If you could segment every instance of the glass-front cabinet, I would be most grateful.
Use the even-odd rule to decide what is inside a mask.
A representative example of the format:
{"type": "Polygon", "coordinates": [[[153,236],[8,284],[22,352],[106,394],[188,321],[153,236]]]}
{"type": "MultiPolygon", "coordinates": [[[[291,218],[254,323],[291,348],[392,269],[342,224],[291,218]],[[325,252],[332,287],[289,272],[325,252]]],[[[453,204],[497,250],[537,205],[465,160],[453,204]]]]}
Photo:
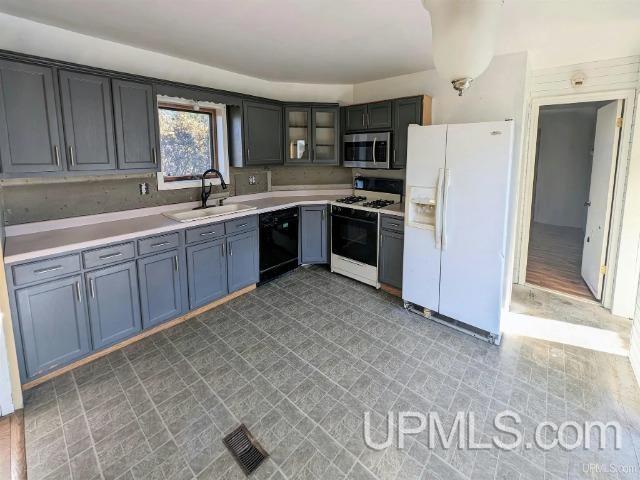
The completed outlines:
{"type": "Polygon", "coordinates": [[[294,106],[287,106],[285,110],[285,163],[291,165],[306,165],[310,164],[329,165],[339,165],[339,110],[337,106],[320,107],[294,106]]]}

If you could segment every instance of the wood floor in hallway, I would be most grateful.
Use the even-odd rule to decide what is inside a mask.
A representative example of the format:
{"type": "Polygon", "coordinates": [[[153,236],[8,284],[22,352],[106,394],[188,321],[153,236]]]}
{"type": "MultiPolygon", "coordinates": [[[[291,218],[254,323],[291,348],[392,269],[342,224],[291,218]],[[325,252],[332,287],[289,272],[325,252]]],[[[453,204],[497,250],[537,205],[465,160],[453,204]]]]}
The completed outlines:
{"type": "Polygon", "coordinates": [[[584,234],[582,229],[577,228],[556,226],[533,222],[531,229],[527,267],[526,281],[531,284],[563,293],[593,300],[595,299],[580,274],[584,234]]]}

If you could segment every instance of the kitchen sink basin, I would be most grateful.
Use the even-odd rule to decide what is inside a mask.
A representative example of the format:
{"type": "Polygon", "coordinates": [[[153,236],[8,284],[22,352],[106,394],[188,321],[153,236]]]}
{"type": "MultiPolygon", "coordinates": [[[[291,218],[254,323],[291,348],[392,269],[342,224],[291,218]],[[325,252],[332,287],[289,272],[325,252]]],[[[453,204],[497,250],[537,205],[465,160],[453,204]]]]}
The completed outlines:
{"type": "Polygon", "coordinates": [[[181,222],[187,222],[206,219],[212,217],[234,213],[255,209],[258,207],[242,204],[231,204],[227,205],[210,207],[204,209],[190,210],[175,212],[166,212],[164,215],[174,220],[181,222]]]}

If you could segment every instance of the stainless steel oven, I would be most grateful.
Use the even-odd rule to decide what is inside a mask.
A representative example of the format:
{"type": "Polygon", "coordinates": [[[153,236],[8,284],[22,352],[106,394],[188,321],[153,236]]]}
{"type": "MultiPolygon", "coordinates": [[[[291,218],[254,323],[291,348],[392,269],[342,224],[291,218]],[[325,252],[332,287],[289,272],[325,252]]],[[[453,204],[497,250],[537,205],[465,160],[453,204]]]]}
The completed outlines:
{"type": "Polygon", "coordinates": [[[391,143],[391,132],[379,132],[375,133],[364,133],[344,135],[343,147],[344,149],[344,163],[344,167],[385,169],[389,169],[391,165],[390,161],[391,143]]]}
{"type": "Polygon", "coordinates": [[[331,216],[332,253],[357,262],[377,267],[377,240],[378,214],[374,212],[346,207],[342,207],[333,205],[331,216]]]}

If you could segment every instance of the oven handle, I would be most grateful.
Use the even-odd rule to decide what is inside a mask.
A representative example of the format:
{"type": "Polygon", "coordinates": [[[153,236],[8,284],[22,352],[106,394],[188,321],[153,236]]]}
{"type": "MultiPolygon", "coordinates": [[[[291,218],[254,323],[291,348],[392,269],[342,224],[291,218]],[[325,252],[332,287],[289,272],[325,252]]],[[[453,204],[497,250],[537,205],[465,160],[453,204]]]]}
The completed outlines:
{"type": "Polygon", "coordinates": [[[360,222],[373,224],[377,224],[377,220],[370,220],[359,218],[340,215],[333,213],[331,214],[332,218],[339,218],[347,220],[359,221],[360,222]]]}

